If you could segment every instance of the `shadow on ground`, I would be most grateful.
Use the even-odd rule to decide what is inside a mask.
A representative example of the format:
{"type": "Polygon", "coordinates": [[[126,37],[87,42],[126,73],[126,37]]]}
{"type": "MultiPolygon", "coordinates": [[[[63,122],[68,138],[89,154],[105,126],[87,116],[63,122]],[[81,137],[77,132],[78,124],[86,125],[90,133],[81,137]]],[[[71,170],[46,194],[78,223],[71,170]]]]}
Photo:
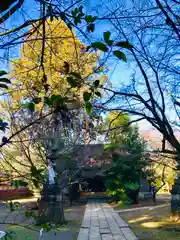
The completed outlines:
{"type": "Polygon", "coordinates": [[[179,240],[180,238],[180,222],[179,220],[172,217],[171,218],[170,207],[168,206],[165,207],[156,209],[150,208],[148,210],[134,211],[130,212],[120,213],[120,216],[126,221],[127,221],[139,240],[179,240]]]}

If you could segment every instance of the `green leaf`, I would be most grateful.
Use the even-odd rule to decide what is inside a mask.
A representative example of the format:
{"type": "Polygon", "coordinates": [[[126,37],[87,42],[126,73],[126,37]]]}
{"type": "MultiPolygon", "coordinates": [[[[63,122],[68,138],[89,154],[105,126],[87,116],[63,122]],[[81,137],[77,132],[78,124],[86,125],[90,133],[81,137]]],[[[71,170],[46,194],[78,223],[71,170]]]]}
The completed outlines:
{"type": "Polygon", "coordinates": [[[34,112],[35,108],[35,104],[33,102],[29,102],[27,105],[27,108],[32,112],[34,112]]]}
{"type": "Polygon", "coordinates": [[[86,48],[86,52],[88,52],[90,50],[91,46],[87,46],[86,48]]]}
{"type": "Polygon", "coordinates": [[[123,48],[132,49],[133,48],[133,44],[132,46],[128,41],[122,41],[115,44],[115,45],[123,48]]]}
{"type": "Polygon", "coordinates": [[[81,14],[78,14],[78,15],[74,17],[74,24],[77,25],[79,24],[77,23],[81,23],[81,14]]]}
{"type": "Polygon", "coordinates": [[[88,101],[85,105],[85,109],[88,114],[90,114],[92,110],[92,104],[89,102],[88,101]]]}
{"type": "Polygon", "coordinates": [[[110,46],[114,43],[112,42],[114,41],[110,40],[110,35],[112,34],[108,31],[103,33],[105,42],[110,46]]]}
{"type": "Polygon", "coordinates": [[[31,211],[25,211],[24,213],[27,218],[29,218],[33,216],[33,212],[31,211]]]}
{"type": "Polygon", "coordinates": [[[91,94],[92,93],[86,92],[83,93],[83,98],[85,102],[88,102],[90,100],[91,94]]]}
{"type": "Polygon", "coordinates": [[[75,72],[73,72],[69,73],[78,79],[81,79],[81,75],[79,73],[75,72]]]}
{"type": "Polygon", "coordinates": [[[85,16],[85,20],[87,23],[91,23],[92,17],[91,15],[87,15],[85,16]]]}
{"type": "Polygon", "coordinates": [[[40,97],[36,97],[32,99],[32,102],[36,104],[39,104],[41,102],[41,98],[40,97]]]}
{"type": "Polygon", "coordinates": [[[0,121],[0,131],[6,132],[5,131],[7,127],[8,129],[8,123],[4,122],[1,118],[0,121]]]}
{"type": "Polygon", "coordinates": [[[97,91],[97,92],[94,93],[99,97],[101,97],[101,93],[97,91]]]}
{"type": "Polygon", "coordinates": [[[97,18],[97,17],[89,15],[86,15],[85,17],[85,21],[88,23],[93,23],[97,18]]]}
{"type": "Polygon", "coordinates": [[[51,98],[52,103],[61,104],[63,104],[64,100],[64,97],[63,99],[61,95],[52,95],[51,98]]]}
{"type": "Polygon", "coordinates": [[[67,81],[71,86],[72,87],[80,87],[81,84],[80,83],[76,78],[71,77],[67,77],[67,81]]]}
{"type": "Polygon", "coordinates": [[[96,88],[99,86],[100,81],[99,80],[95,80],[94,83],[93,83],[96,88]]]}
{"type": "Polygon", "coordinates": [[[121,60],[123,60],[125,63],[127,60],[125,54],[123,52],[116,50],[117,51],[113,51],[113,54],[118,58],[121,60]]]}
{"type": "Polygon", "coordinates": [[[72,25],[73,24],[69,23],[67,25],[70,30],[72,30],[72,25]]]}
{"type": "Polygon", "coordinates": [[[8,86],[5,84],[1,84],[0,82],[0,88],[8,89],[8,86]]]}
{"type": "Polygon", "coordinates": [[[0,72],[0,76],[6,75],[8,73],[6,71],[2,70],[0,72]]]}
{"type": "Polygon", "coordinates": [[[92,23],[87,26],[87,31],[90,32],[94,32],[95,28],[95,24],[92,23]]]}
{"type": "Polygon", "coordinates": [[[44,104],[47,104],[48,106],[52,105],[52,102],[50,98],[45,96],[44,99],[44,104]]]}
{"type": "Polygon", "coordinates": [[[2,142],[5,143],[7,143],[8,139],[7,137],[3,136],[2,138],[2,142]]]}
{"type": "Polygon", "coordinates": [[[107,52],[108,51],[108,47],[103,43],[99,42],[94,42],[94,44],[93,42],[91,46],[95,49],[98,49],[104,52],[107,52]]]}
{"type": "Polygon", "coordinates": [[[0,78],[0,81],[3,82],[10,84],[11,84],[11,81],[9,79],[5,78],[0,78]]]}

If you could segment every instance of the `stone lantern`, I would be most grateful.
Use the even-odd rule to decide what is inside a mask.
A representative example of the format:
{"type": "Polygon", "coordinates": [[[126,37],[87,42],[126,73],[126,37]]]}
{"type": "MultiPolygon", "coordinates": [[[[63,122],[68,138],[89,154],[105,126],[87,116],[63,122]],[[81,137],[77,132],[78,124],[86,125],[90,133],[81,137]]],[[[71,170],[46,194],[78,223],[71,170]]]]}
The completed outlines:
{"type": "Polygon", "coordinates": [[[47,156],[48,167],[53,169],[52,170],[55,178],[53,182],[50,181],[50,171],[48,171],[48,178],[46,182],[44,184],[43,189],[41,193],[41,198],[39,202],[39,216],[37,220],[37,225],[44,223],[58,224],[62,224],[65,220],[64,218],[63,205],[63,199],[62,188],[60,185],[60,180],[58,176],[60,175],[60,174],[56,165],[57,162],[60,161],[59,156],[59,149],[57,145],[58,144],[51,144],[51,152],[52,153],[47,156]]]}

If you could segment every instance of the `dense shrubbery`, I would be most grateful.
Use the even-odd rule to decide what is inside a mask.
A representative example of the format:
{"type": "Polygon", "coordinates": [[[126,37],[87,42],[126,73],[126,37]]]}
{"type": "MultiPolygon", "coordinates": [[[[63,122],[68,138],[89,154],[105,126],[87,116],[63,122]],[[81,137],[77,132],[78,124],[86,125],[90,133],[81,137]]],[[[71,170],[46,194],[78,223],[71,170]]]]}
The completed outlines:
{"type": "Polygon", "coordinates": [[[119,201],[136,203],[138,200],[138,195],[140,184],[140,178],[144,173],[144,169],[148,164],[148,157],[145,153],[146,147],[146,142],[139,135],[137,127],[129,127],[123,134],[121,130],[118,135],[117,132],[114,139],[112,134],[110,138],[111,143],[107,147],[108,151],[112,153],[112,163],[113,165],[111,169],[107,171],[107,178],[106,182],[107,192],[112,196],[114,200],[119,201]]]}

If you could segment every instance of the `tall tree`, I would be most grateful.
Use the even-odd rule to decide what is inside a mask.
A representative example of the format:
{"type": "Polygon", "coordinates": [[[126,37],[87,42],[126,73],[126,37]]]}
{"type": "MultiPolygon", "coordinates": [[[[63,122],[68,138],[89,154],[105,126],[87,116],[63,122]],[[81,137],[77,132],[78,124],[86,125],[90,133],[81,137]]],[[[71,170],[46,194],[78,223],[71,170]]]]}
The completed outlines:
{"type": "Polygon", "coordinates": [[[178,90],[179,68],[177,55],[179,47],[179,19],[177,15],[179,4],[172,1],[167,2],[163,1],[144,1],[144,5],[133,0],[131,7],[126,10],[123,4],[116,13],[113,13],[114,19],[110,21],[116,32],[120,36],[127,42],[131,42],[132,46],[127,52],[132,68],[131,80],[130,78],[125,85],[123,81],[121,86],[117,90],[109,89],[111,104],[109,101],[106,106],[106,110],[119,110],[125,113],[136,116],[137,121],[146,120],[163,135],[163,139],[162,150],[165,151],[165,146],[164,142],[167,140],[176,151],[180,151],[180,144],[176,135],[176,131],[179,127],[178,90]],[[123,14],[124,17],[121,21],[120,14],[123,14]],[[124,18],[127,18],[125,23],[124,18]],[[112,102],[114,103],[112,108],[112,102]]]}

